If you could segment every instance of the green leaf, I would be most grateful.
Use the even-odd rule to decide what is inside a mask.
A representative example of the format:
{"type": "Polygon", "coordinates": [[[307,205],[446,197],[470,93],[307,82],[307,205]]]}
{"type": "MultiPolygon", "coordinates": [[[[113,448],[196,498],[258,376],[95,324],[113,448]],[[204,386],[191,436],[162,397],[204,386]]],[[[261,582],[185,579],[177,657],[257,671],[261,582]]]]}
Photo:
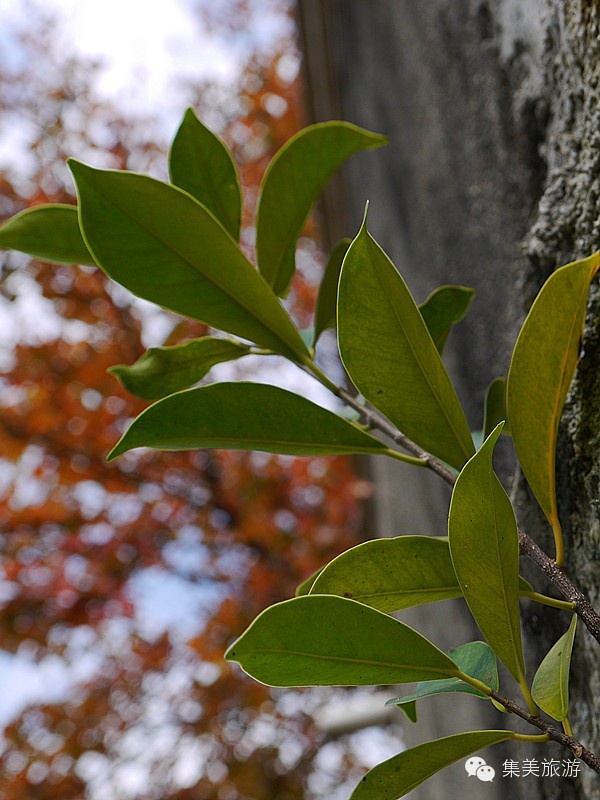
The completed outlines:
{"type": "Polygon", "coordinates": [[[141,446],[164,450],[183,450],[201,448],[219,448],[262,451],[279,454],[300,455],[323,455],[369,453],[387,453],[386,445],[335,414],[302,397],[274,386],[244,382],[215,384],[178,393],[158,401],[137,417],[107,457],[109,461],[127,451],[141,446]]]}
{"type": "MultiPolygon", "coordinates": [[[[460,671],[478,680],[497,691],[499,687],[496,659],[490,647],[485,642],[471,642],[449,651],[448,655],[458,666],[460,671]]],[[[416,701],[422,698],[441,694],[456,693],[468,694],[488,700],[488,696],[458,678],[450,678],[437,681],[431,681],[418,684],[413,694],[387,701],[386,705],[395,705],[402,709],[413,722],[417,720],[416,707],[416,701]]]]}
{"type": "Polygon", "coordinates": [[[229,340],[210,337],[203,337],[180,345],[151,348],[132,366],[118,365],[111,367],[108,372],[116,376],[129,393],[144,399],[154,400],[184,389],[201,380],[215,364],[237,359],[251,352],[247,346],[229,340]]]}
{"type": "Polygon", "coordinates": [[[362,394],[408,437],[455,468],[460,469],[474,451],[470,430],[453,387],[424,321],[404,281],[387,256],[367,231],[365,222],[344,258],[338,293],[338,333],[341,358],[353,382],[362,394]]]}
{"type": "Polygon", "coordinates": [[[447,540],[434,537],[409,535],[390,538],[384,538],[366,542],[352,548],[333,559],[316,578],[310,594],[331,594],[351,598],[384,612],[389,613],[413,606],[461,596],[462,592],[455,575],[447,540]]]}
{"type": "Polygon", "coordinates": [[[81,235],[76,206],[61,204],[43,204],[24,210],[7,220],[0,228],[0,248],[18,250],[33,257],[53,262],[86,265],[96,265],[81,235]]]}
{"type": "Polygon", "coordinates": [[[293,137],[280,149],[271,162],[266,172],[261,185],[258,207],[256,249],[259,268],[267,281],[277,294],[284,295],[295,270],[295,250],[297,241],[312,206],[329,178],[351,154],[361,150],[374,149],[386,143],[388,138],[367,131],[348,123],[333,121],[314,125],[303,129],[293,137]]]}
{"type": "Polygon", "coordinates": [[[519,589],[519,546],[517,526],[511,503],[493,470],[492,461],[494,447],[502,431],[501,423],[494,430],[479,450],[463,468],[453,489],[449,517],[449,546],[456,574],[466,600],[476,622],[489,644],[517,681],[522,682],[524,674],[518,599],[519,589]]]}
{"type": "Polygon", "coordinates": [[[309,577],[297,586],[295,593],[295,597],[304,596],[310,594],[312,586],[318,577],[321,573],[325,567],[321,567],[310,575],[309,577]]]}
{"type": "Polygon", "coordinates": [[[315,315],[314,344],[326,329],[335,327],[338,282],[342,264],[344,257],[351,243],[351,239],[342,239],[334,247],[329,257],[320,286],[317,301],[315,315]]]}
{"type": "Polygon", "coordinates": [[[554,530],[560,532],[557,510],[555,479],[555,456],[557,432],[564,404],[576,368],[582,335],[590,283],[600,266],[600,252],[588,258],[566,265],[552,274],[543,286],[531,308],[516,342],[509,371],[507,387],[507,405],[514,445],[524,473],[531,488],[554,530]]]}
{"type": "Polygon", "coordinates": [[[496,377],[490,384],[486,392],[484,404],[483,436],[485,440],[502,420],[506,422],[501,432],[506,435],[511,435],[506,408],[506,383],[504,377],[496,377]]]}
{"type": "Polygon", "coordinates": [[[236,241],[239,240],[241,219],[242,198],[238,171],[230,152],[224,143],[200,121],[193,109],[189,107],[186,111],[172,144],[169,156],[169,165],[171,180],[178,187],[185,190],[212,212],[236,241]]]}
{"type": "MultiPolygon", "coordinates": [[[[446,537],[434,537],[406,535],[392,538],[383,538],[362,543],[340,554],[327,565],[319,570],[297,589],[296,594],[329,594],[350,598],[384,612],[390,613],[418,605],[463,596],[454,570],[446,537]]],[[[519,577],[519,591],[528,593],[533,591],[531,584],[519,577]]]]}
{"type": "Polygon", "coordinates": [[[490,730],[468,732],[445,737],[427,742],[405,751],[383,762],[368,772],[353,792],[350,800],[397,800],[437,772],[455,762],[464,758],[488,746],[516,738],[513,731],[497,731],[490,730]]]}
{"type": "Polygon", "coordinates": [[[456,674],[457,667],[449,657],[413,629],[391,617],[352,600],[330,596],[309,595],[285,601],[263,611],[226,653],[226,659],[238,662],[247,674],[266,685],[282,687],[328,685],[376,685],[428,680],[456,674]]]}
{"type": "Polygon", "coordinates": [[[567,632],[558,640],[545,657],[539,667],[534,677],[532,685],[532,695],[537,705],[552,718],[561,721],[567,717],[569,706],[569,679],[571,658],[577,623],[577,615],[574,614],[567,632]]]}
{"type": "Polygon", "coordinates": [[[289,316],[263,279],[242,253],[235,242],[211,213],[184,191],[146,176],[110,170],[97,170],[70,159],[79,197],[80,222],[85,240],[96,261],[108,275],[138,296],[181,314],[250,340],[297,361],[308,358],[308,352],[289,316]]]}
{"type": "Polygon", "coordinates": [[[475,290],[467,287],[447,285],[436,289],[419,308],[431,336],[440,354],[441,354],[453,324],[460,322],[465,315],[475,294],[475,290]]]}

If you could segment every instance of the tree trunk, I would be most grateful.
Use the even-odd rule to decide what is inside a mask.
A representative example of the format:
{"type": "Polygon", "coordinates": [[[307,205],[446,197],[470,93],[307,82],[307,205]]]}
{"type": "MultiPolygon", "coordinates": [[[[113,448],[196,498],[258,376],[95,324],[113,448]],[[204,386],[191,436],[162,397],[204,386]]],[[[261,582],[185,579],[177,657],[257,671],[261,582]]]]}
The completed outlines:
{"type": "MultiPolygon", "coordinates": [[[[314,119],[340,117],[390,136],[388,148],[355,158],[345,175],[347,191],[341,192],[339,182],[327,196],[324,209],[331,238],[357,231],[365,200],[370,198],[369,229],[398,266],[419,302],[439,284],[456,283],[474,287],[478,294],[468,315],[449,339],[446,360],[473,428],[480,427],[484,389],[496,375],[506,375],[514,340],[525,314],[542,283],[556,267],[597,250],[600,244],[600,0],[427,0],[302,0],[300,8],[306,48],[309,95],[314,119]]],[[[583,352],[560,429],[557,474],[559,506],[567,550],[567,569],[598,607],[600,564],[600,293],[597,282],[592,288],[583,352]]],[[[377,465],[377,483],[388,490],[378,503],[382,535],[422,532],[444,534],[447,495],[429,481],[424,485],[406,469],[377,465]],[[415,506],[425,503],[427,516],[415,518],[415,506]]],[[[488,760],[497,770],[495,785],[473,783],[462,770],[442,774],[436,788],[428,781],[420,797],[490,797],[493,787],[499,797],[600,799],[597,776],[583,765],[579,778],[501,778],[505,752],[490,750],[488,760]]],[[[600,738],[600,660],[596,644],[581,625],[576,641],[571,686],[573,727],[578,738],[597,752],[600,738]]],[[[564,613],[522,604],[529,674],[569,624],[564,613]]],[[[541,546],[553,553],[548,527],[522,480],[513,488],[519,522],[541,546]]],[[[448,623],[462,613],[442,606],[421,609],[422,631],[443,645],[470,630],[463,618],[459,630],[448,623]]],[[[424,728],[416,727],[418,739],[460,731],[454,712],[441,720],[439,704],[424,728]]],[[[568,758],[557,745],[528,750],[512,746],[511,758],[568,758]]],[[[510,445],[504,443],[504,480],[510,483],[512,458],[510,445]]],[[[547,589],[539,572],[523,569],[541,590],[547,589]]]]}

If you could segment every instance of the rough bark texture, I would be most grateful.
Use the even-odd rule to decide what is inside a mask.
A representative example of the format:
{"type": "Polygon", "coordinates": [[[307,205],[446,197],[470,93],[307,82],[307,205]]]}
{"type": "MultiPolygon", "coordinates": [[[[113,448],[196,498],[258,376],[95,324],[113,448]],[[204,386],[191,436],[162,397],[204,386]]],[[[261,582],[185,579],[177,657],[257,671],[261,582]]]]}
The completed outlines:
{"type": "MultiPolygon", "coordinates": [[[[474,428],[480,426],[482,396],[491,378],[506,373],[519,324],[544,279],[557,267],[600,247],[600,0],[427,0],[304,0],[301,4],[314,117],[340,116],[390,136],[389,148],[357,158],[346,175],[347,191],[330,193],[325,207],[332,237],[356,231],[365,199],[371,199],[369,228],[399,267],[419,301],[440,283],[459,283],[477,288],[478,295],[467,318],[452,335],[446,359],[474,428]]],[[[559,507],[567,548],[567,568],[598,608],[600,588],[600,292],[597,281],[592,288],[584,347],[561,427],[558,464],[559,507]]],[[[455,772],[427,785],[420,797],[489,797],[494,789],[499,797],[600,799],[597,776],[585,768],[578,779],[544,778],[496,779],[493,787],[455,772]]],[[[414,533],[414,525],[425,525],[429,533],[442,533],[447,499],[429,484],[415,484],[404,468],[394,474],[378,465],[377,481],[389,494],[379,505],[382,533],[414,533]],[[428,520],[413,517],[425,495],[428,520]],[[403,509],[409,506],[411,515],[408,526],[403,509]]],[[[596,644],[582,627],[577,636],[571,690],[573,701],[572,725],[579,739],[597,751],[600,746],[600,658],[596,644]]],[[[569,622],[563,613],[524,606],[529,670],[533,670],[569,622]]],[[[547,527],[522,481],[514,488],[520,524],[549,552],[553,552],[547,527]]],[[[455,635],[446,610],[441,623],[424,608],[420,616],[427,635],[455,635]]],[[[450,733],[461,729],[454,715],[439,720],[440,705],[427,731],[450,733]]],[[[566,758],[560,748],[540,747],[529,753],[520,749],[515,757],[566,758]]],[[[498,769],[505,754],[490,750],[489,761],[498,769]]],[[[510,451],[505,447],[505,478],[510,474],[510,451]]],[[[544,588],[534,569],[528,575],[544,588]]]]}

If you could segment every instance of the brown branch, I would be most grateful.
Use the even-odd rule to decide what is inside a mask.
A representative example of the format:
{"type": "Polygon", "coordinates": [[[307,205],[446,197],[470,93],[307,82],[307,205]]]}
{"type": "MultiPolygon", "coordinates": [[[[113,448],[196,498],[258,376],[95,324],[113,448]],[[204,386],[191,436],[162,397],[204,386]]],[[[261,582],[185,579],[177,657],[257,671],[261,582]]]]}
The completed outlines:
{"type": "Polygon", "coordinates": [[[496,691],[492,690],[489,696],[506,708],[510,712],[518,716],[530,724],[536,727],[555,741],[571,752],[575,757],[580,759],[596,772],[600,774],[600,759],[573,737],[568,735],[553,725],[548,723],[539,716],[535,716],[519,706],[511,700],[500,695],[496,691]]]}
{"type": "Polygon", "coordinates": [[[600,643],[600,616],[595,610],[586,596],[570,579],[561,567],[552,559],[523,531],[519,529],[520,551],[534,562],[564,597],[575,605],[575,610],[593,637],[600,643]]]}
{"type": "MultiPolygon", "coordinates": [[[[595,610],[586,596],[571,580],[561,568],[523,531],[519,530],[520,552],[534,562],[566,600],[574,604],[576,612],[592,636],[600,643],[600,616],[595,610]]],[[[452,487],[456,482],[458,476],[438,459],[424,450],[393,426],[388,420],[375,410],[364,406],[343,388],[338,388],[336,393],[343,401],[360,413],[367,424],[387,435],[390,439],[413,455],[422,459],[427,467],[437,474],[452,487]]]]}
{"type": "MultiPolygon", "coordinates": [[[[454,486],[457,480],[457,475],[438,459],[426,451],[393,426],[386,418],[374,409],[365,406],[343,388],[334,386],[317,368],[313,369],[307,365],[307,371],[323,383],[348,405],[358,411],[367,425],[380,431],[411,454],[423,460],[426,466],[445,480],[449,485],[454,486]]],[[[596,640],[600,642],[600,617],[593,608],[587,597],[572,582],[561,568],[524,532],[519,530],[520,551],[537,564],[551,582],[567,600],[574,604],[576,612],[596,640]]],[[[580,759],[600,775],[600,759],[578,741],[538,716],[533,715],[509,699],[490,689],[489,695],[509,711],[540,730],[580,759]]]]}

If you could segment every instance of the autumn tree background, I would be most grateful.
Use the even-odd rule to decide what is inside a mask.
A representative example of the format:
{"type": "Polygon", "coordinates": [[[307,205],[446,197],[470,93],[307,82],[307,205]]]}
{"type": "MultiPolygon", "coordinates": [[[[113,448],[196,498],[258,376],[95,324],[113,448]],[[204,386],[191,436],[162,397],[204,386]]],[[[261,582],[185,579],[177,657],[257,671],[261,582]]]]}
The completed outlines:
{"type": "MultiPolygon", "coordinates": [[[[135,453],[107,466],[103,457],[144,404],[125,393],[106,369],[118,363],[132,364],[144,351],[142,341],[149,331],[165,330],[170,344],[205,333],[202,326],[150,308],[109,283],[99,270],[31,261],[15,253],[2,253],[2,330],[0,414],[0,628],[3,653],[16,656],[12,669],[42,668],[40,700],[25,707],[6,727],[2,740],[0,800],[100,798],[169,798],[173,800],[271,800],[344,795],[368,761],[358,733],[327,744],[310,716],[326,699],[320,691],[274,692],[244,678],[221,660],[227,644],[267,605],[292,595],[297,583],[336,554],[360,540],[362,499],[369,491],[346,458],[291,458],[223,452],[135,453]],[[171,591],[183,603],[179,621],[156,619],[157,602],[140,612],[140,598],[171,591]]],[[[1,219],[39,202],[74,202],[74,192],[63,162],[71,155],[109,167],[147,171],[165,178],[165,151],[153,138],[154,120],[126,114],[96,96],[93,85],[100,67],[53,47],[53,23],[39,7],[16,39],[22,57],[0,75],[0,125],[26,124],[32,132],[26,161],[10,163],[0,182],[1,219]]],[[[211,84],[188,87],[190,103],[228,141],[241,168],[245,202],[243,244],[252,255],[251,221],[259,182],[269,157],[302,123],[302,84],[297,41],[279,41],[268,59],[256,52],[245,62],[241,83],[234,90],[211,84]]],[[[324,260],[315,238],[301,240],[300,269],[288,305],[304,327],[310,325],[315,279],[324,260]]],[[[227,0],[208,19],[230,37],[244,28],[254,4],[227,0]]],[[[317,232],[315,219],[306,234],[317,232]]]]}

